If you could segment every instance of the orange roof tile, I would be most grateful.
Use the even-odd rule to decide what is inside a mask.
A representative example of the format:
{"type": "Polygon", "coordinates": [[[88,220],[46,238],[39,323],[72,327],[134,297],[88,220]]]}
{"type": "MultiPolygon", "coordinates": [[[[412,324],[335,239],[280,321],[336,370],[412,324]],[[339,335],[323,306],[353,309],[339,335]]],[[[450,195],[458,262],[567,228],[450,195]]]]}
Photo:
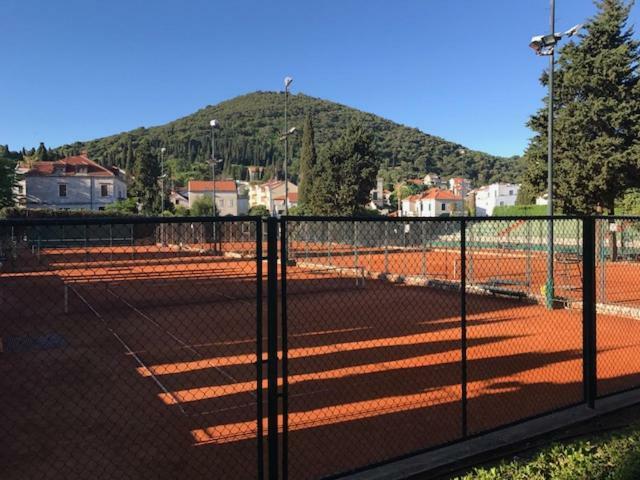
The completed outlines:
{"type": "MultiPolygon", "coordinates": [[[[188,192],[208,192],[213,191],[214,183],[213,181],[204,181],[194,180],[188,182],[188,192]]],[[[215,187],[217,192],[237,192],[237,188],[236,184],[234,180],[216,180],[215,187]]]]}
{"type": "Polygon", "coordinates": [[[80,172],[78,167],[85,166],[87,171],[81,175],[94,176],[115,176],[114,172],[104,167],[89,159],[84,153],[80,155],[73,156],[54,161],[42,161],[36,162],[31,165],[26,173],[27,176],[45,176],[49,175],[64,176],[71,176],[79,174],[80,172]]]}

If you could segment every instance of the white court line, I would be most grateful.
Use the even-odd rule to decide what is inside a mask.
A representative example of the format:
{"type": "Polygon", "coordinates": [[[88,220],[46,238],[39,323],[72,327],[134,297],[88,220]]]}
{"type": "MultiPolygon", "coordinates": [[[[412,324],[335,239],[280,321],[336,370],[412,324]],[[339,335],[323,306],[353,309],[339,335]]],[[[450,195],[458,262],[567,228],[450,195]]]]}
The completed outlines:
{"type": "MultiPolygon", "coordinates": [[[[200,358],[204,358],[205,357],[192,346],[182,339],[165,328],[154,319],[143,312],[123,298],[115,293],[107,287],[107,291],[113,296],[120,300],[138,314],[155,325],[161,330],[168,335],[185,348],[187,349],[200,358]]],[[[234,383],[240,383],[237,378],[221,369],[220,367],[214,366],[213,368],[226,378],[234,383]]],[[[255,391],[249,393],[254,397],[256,397],[255,391]]],[[[175,399],[175,394],[170,396],[175,399]]]]}
{"type": "Polygon", "coordinates": [[[176,404],[180,410],[182,414],[186,416],[186,413],[184,409],[177,399],[149,369],[139,357],[113,329],[109,326],[107,322],[102,316],[74,287],[69,285],[69,287],[94,314],[99,319],[104,323],[106,327],[120,343],[124,347],[128,354],[134,358],[140,367],[148,371],[153,380],[163,392],[176,400],[176,404]]]}

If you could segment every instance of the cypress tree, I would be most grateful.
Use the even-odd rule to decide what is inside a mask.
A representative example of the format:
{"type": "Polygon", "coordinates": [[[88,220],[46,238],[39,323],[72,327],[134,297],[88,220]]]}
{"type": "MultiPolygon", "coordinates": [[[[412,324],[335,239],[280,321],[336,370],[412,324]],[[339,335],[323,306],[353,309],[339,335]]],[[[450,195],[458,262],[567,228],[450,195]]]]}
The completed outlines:
{"type": "MultiPolygon", "coordinates": [[[[585,31],[579,44],[570,43],[561,49],[558,61],[557,96],[554,100],[555,119],[554,144],[555,187],[557,204],[564,213],[587,213],[601,212],[614,213],[614,202],[630,187],[638,183],[640,144],[640,93],[638,79],[639,43],[633,39],[632,29],[627,27],[630,5],[623,0],[600,0],[596,4],[599,11],[585,26],[585,31]]],[[[546,191],[546,166],[547,122],[546,109],[542,109],[530,119],[528,124],[536,133],[525,154],[527,165],[523,184],[539,193],[546,191]]],[[[545,86],[549,78],[545,72],[541,80],[545,86]]]]}
{"type": "Polygon", "coordinates": [[[40,142],[39,146],[35,153],[36,159],[38,161],[45,161],[49,160],[49,155],[46,147],[44,143],[40,142]]]}
{"type": "Polygon", "coordinates": [[[315,146],[315,138],[312,120],[310,114],[306,114],[303,132],[301,154],[300,158],[299,179],[299,202],[303,207],[308,203],[313,190],[313,177],[312,173],[315,167],[317,158],[315,146]]]}
{"type": "Polygon", "coordinates": [[[157,156],[152,150],[151,146],[147,140],[143,140],[138,146],[135,153],[135,179],[133,187],[133,192],[141,206],[142,213],[149,215],[155,213],[159,213],[160,201],[159,186],[158,181],[160,174],[160,165],[157,156]]]}

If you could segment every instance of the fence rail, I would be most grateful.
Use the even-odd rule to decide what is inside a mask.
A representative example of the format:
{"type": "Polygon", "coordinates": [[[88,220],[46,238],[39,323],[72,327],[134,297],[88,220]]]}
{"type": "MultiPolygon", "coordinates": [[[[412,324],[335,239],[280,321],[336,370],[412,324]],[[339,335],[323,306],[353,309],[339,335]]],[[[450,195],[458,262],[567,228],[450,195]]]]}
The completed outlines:
{"type": "Polygon", "coordinates": [[[334,478],[581,403],[593,406],[600,397],[640,386],[640,219],[631,217],[371,218],[184,218],[21,219],[0,221],[0,412],[0,470],[3,478],[260,478],[334,478]],[[548,223],[553,222],[554,252],[547,251],[548,223]],[[553,272],[547,270],[547,256],[552,255],[553,272]],[[553,305],[545,301],[551,285],[553,305]]]}

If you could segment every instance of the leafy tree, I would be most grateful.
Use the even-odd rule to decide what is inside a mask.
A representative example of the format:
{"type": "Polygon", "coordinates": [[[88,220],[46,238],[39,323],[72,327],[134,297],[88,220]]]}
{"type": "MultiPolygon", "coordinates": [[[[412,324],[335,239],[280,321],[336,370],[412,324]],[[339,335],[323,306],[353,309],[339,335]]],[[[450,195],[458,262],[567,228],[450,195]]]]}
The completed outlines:
{"type": "Polygon", "coordinates": [[[185,217],[190,215],[190,209],[182,205],[179,205],[175,207],[175,216],[181,217],[185,217]]]}
{"type": "Polygon", "coordinates": [[[193,202],[190,209],[190,213],[194,216],[214,216],[214,208],[212,198],[207,196],[203,196],[193,202]]]}
{"type": "Polygon", "coordinates": [[[257,216],[266,217],[270,215],[270,213],[267,207],[263,205],[255,205],[249,209],[248,214],[252,216],[257,216]]]}
{"type": "Polygon", "coordinates": [[[315,144],[313,125],[310,114],[306,114],[302,140],[302,147],[300,155],[299,180],[299,203],[305,205],[308,201],[313,189],[313,170],[315,166],[317,158],[315,144]]]}
{"type": "Polygon", "coordinates": [[[360,124],[351,124],[337,142],[321,152],[319,162],[315,170],[313,195],[309,205],[311,213],[317,215],[336,215],[353,216],[366,204],[369,198],[370,190],[374,187],[377,171],[377,163],[372,147],[372,136],[360,124]]]}
{"type": "Polygon", "coordinates": [[[160,190],[158,185],[158,181],[160,174],[160,167],[157,156],[152,150],[148,142],[141,143],[136,151],[135,168],[135,178],[133,188],[133,194],[137,197],[138,202],[141,206],[141,212],[146,215],[159,213],[160,207],[160,190]]]}
{"type": "Polygon", "coordinates": [[[134,214],[138,213],[138,209],[135,198],[127,198],[129,199],[120,200],[106,206],[104,210],[108,212],[134,214]]]}
{"type": "MultiPolygon", "coordinates": [[[[616,199],[631,186],[637,185],[640,153],[640,89],[638,78],[639,45],[627,23],[631,5],[623,0],[601,0],[596,3],[599,11],[585,26],[586,30],[579,44],[570,43],[560,50],[555,104],[554,163],[556,171],[554,185],[559,209],[565,213],[587,213],[601,212],[614,213],[616,199]]],[[[532,191],[539,193],[546,190],[546,170],[547,116],[544,108],[530,118],[529,125],[536,133],[526,152],[527,168],[524,179],[529,198],[521,198],[523,203],[530,201],[532,191]]],[[[541,80],[545,86],[549,78],[545,72],[541,80]]]]}

